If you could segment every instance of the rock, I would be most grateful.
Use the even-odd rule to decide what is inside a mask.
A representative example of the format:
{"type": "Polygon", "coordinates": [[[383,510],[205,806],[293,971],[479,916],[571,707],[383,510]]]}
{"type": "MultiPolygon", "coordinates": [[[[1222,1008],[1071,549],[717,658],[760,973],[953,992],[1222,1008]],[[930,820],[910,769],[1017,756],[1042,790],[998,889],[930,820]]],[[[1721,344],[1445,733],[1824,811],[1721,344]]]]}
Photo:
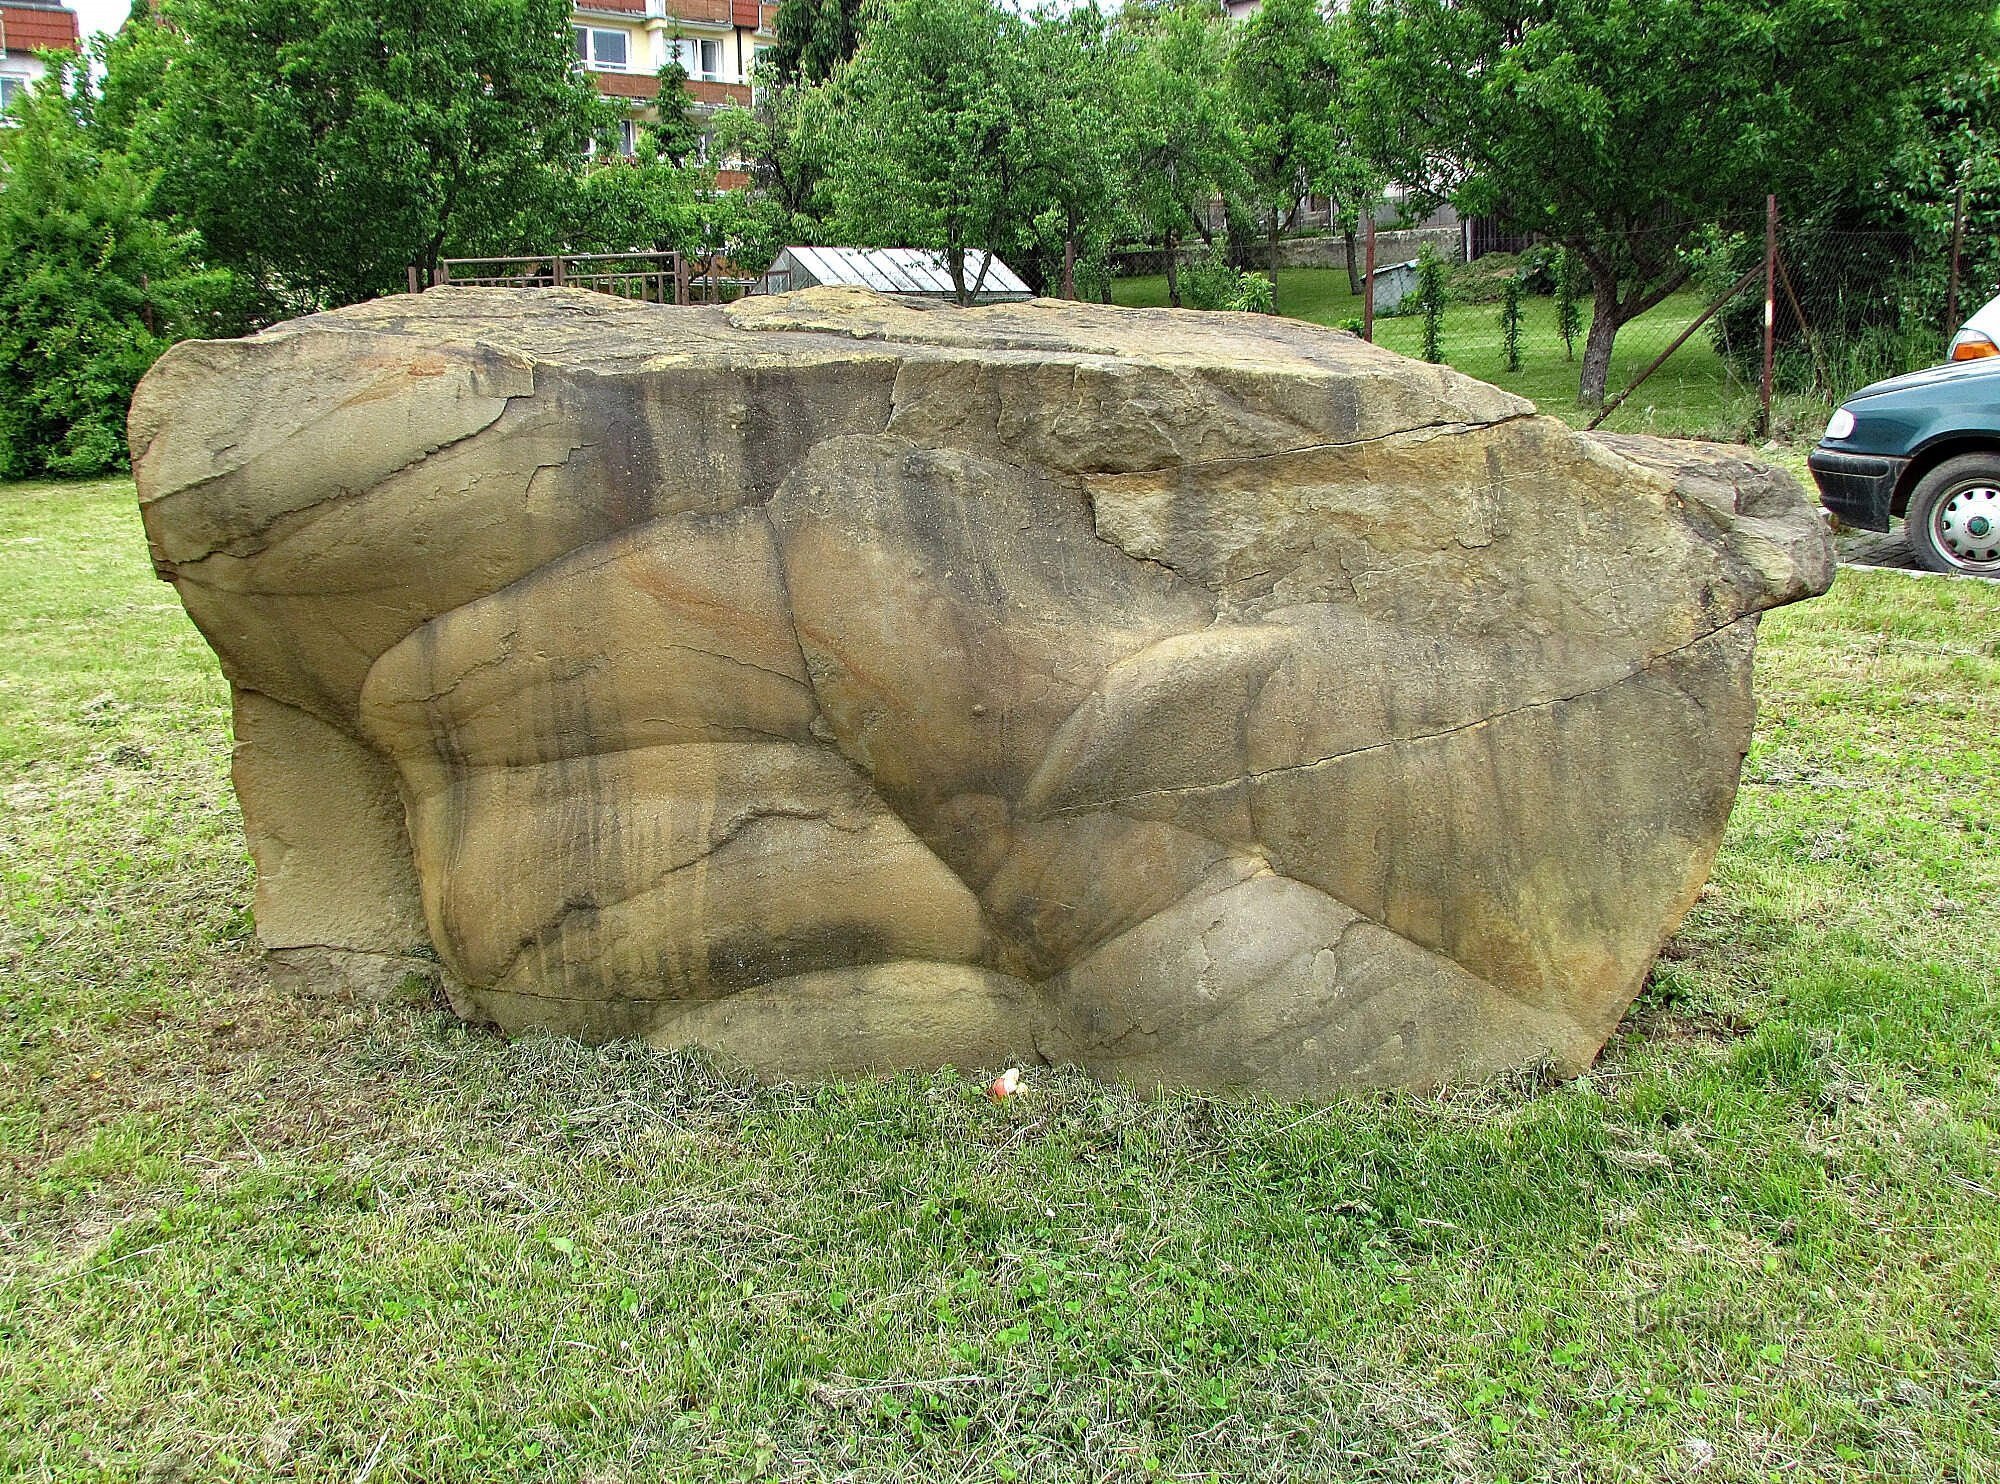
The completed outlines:
{"type": "Polygon", "coordinates": [[[1826,532],[1794,481],[1727,448],[1580,435],[1497,389],[1295,321],[1031,302],[968,311],[835,289],[678,310],[573,292],[457,289],[381,301],[167,354],[135,398],[131,435],[149,541],[236,689],[237,787],[258,872],[258,932],[287,973],[359,991],[432,966],[461,1014],[500,1025],[708,1045],[779,1076],[1060,1059],[1133,1081],[1316,1094],[1588,1065],[1699,889],[1721,838],[1753,720],[1749,675],[1757,613],[1825,590],[1834,569],[1826,532]]]}

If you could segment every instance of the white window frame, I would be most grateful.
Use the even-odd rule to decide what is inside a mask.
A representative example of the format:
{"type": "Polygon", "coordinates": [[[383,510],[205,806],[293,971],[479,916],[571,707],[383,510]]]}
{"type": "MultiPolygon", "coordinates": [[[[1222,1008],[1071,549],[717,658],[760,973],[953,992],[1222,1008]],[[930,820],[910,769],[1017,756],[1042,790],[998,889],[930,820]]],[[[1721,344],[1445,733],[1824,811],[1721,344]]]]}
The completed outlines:
{"type": "Polygon", "coordinates": [[[696,55],[704,64],[712,47],[715,65],[712,69],[704,65],[694,75],[705,81],[722,81],[724,56],[722,39],[718,38],[697,38],[696,55]]]}
{"type": "Polygon", "coordinates": [[[628,32],[615,28],[573,25],[571,29],[578,44],[579,60],[589,70],[621,73],[630,71],[630,60],[632,52],[632,41],[628,32]],[[616,61],[605,61],[598,55],[598,38],[604,36],[616,36],[623,45],[625,54],[623,59],[616,61]]]}

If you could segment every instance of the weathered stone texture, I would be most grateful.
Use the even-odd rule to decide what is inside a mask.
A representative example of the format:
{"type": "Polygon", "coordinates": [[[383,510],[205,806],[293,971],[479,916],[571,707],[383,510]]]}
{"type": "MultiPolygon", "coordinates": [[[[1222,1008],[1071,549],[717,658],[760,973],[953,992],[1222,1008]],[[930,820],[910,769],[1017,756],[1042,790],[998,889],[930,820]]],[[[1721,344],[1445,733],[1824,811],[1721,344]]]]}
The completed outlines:
{"type": "Polygon", "coordinates": [[[1589,1063],[1701,885],[1723,832],[1748,734],[1755,614],[1826,589],[1832,551],[1795,483],[1716,447],[1579,435],[1500,390],[1296,322],[1033,302],[965,311],[832,289],[709,309],[660,309],[567,291],[472,290],[382,301],[167,355],[134,402],[133,443],[149,540],[237,690],[237,787],[257,868],[259,935],[294,971],[370,983],[434,959],[460,1012],[501,1024],[707,1044],[781,1076],[1046,1057],[1137,1080],[1312,1094],[1589,1063]]]}

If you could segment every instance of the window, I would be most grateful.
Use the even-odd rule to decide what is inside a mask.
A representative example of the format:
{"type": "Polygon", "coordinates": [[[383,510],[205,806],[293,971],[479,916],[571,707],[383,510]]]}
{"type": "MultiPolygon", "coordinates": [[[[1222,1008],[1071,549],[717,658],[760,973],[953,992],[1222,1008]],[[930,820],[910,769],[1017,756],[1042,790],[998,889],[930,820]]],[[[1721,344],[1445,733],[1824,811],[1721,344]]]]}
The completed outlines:
{"type": "Polygon", "coordinates": [[[0,116],[11,112],[18,98],[24,94],[28,85],[28,79],[10,76],[0,76],[0,116]]]}
{"type": "Polygon", "coordinates": [[[625,32],[612,29],[572,27],[576,58],[588,67],[598,70],[625,71],[628,65],[628,38],[625,32]]]}
{"type": "Polygon", "coordinates": [[[714,80],[720,76],[722,50],[720,41],[704,39],[699,42],[699,75],[706,80],[714,80]]]}
{"type": "Polygon", "coordinates": [[[620,122],[619,136],[621,153],[629,158],[637,154],[637,126],[634,120],[627,119],[620,122]]]}

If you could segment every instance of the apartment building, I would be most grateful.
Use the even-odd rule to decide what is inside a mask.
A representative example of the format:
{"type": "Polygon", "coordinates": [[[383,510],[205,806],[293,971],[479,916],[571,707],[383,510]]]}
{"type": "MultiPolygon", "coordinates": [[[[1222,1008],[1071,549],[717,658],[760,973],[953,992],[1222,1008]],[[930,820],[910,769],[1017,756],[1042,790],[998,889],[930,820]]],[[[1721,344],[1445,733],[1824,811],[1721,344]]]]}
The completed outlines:
{"type": "Polygon", "coordinates": [[[56,0],[6,0],[0,7],[0,117],[10,110],[19,94],[47,70],[38,53],[45,51],[76,51],[80,49],[78,17],[56,0]]]}
{"type": "MultiPolygon", "coordinates": [[[[601,93],[626,103],[630,114],[623,124],[621,144],[626,154],[633,151],[639,125],[657,117],[658,72],[676,58],[687,73],[685,89],[697,115],[705,115],[728,102],[750,104],[752,71],[761,52],[774,44],[777,4],[750,0],[577,0],[571,18],[578,60],[601,93]]],[[[717,183],[726,187],[748,183],[741,170],[719,169],[717,183]]]]}

